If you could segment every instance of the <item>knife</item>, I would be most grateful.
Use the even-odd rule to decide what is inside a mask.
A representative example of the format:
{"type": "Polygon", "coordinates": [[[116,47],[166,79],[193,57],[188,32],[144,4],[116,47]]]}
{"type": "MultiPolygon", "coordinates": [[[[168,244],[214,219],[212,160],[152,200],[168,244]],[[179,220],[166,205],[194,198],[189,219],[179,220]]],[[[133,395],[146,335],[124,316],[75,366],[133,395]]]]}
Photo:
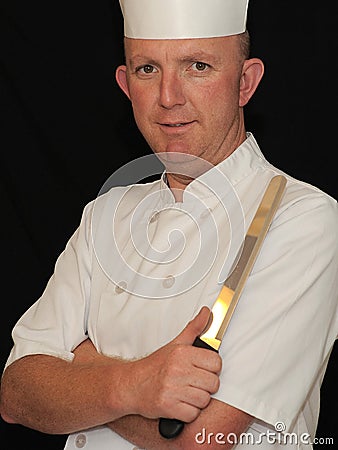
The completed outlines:
{"type": "MultiPolygon", "coordinates": [[[[207,349],[218,352],[221,343],[250,273],[256,260],[257,256],[276,212],[280,204],[286,185],[286,178],[280,174],[272,178],[267,187],[253,219],[245,236],[243,244],[236,259],[237,263],[224,283],[220,292],[212,308],[212,320],[208,329],[200,336],[196,337],[193,346],[207,349]]],[[[184,427],[184,422],[176,419],[164,418],[160,418],[159,423],[159,431],[162,437],[169,439],[176,437],[181,433],[184,427]]]]}

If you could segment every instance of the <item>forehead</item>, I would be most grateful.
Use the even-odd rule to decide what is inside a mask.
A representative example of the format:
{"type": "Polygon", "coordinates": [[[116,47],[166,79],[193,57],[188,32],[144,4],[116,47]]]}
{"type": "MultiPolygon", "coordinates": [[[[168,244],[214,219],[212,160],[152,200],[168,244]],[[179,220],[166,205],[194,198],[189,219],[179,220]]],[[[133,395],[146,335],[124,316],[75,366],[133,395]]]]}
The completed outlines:
{"type": "Polygon", "coordinates": [[[161,55],[169,56],[183,58],[190,55],[205,54],[219,58],[223,57],[228,58],[233,55],[238,51],[239,45],[238,36],[228,36],[226,37],[207,38],[185,39],[163,39],[159,40],[145,39],[137,39],[125,38],[125,52],[127,61],[132,60],[137,57],[153,58],[163,56],[161,55]]]}

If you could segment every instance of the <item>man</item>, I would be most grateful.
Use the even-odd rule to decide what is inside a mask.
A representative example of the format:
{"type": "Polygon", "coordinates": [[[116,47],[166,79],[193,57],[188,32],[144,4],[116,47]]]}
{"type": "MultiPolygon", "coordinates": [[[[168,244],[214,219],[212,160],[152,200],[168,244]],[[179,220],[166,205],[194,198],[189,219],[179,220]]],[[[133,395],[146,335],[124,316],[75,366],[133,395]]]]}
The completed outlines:
{"type": "Polygon", "coordinates": [[[281,172],[266,161],[253,136],[245,130],[243,109],[254,93],[263,75],[263,62],[248,56],[248,36],[245,31],[247,0],[182,0],[162,3],[155,0],[124,0],[121,4],[125,20],[125,42],[126,64],[116,70],[116,81],[131,101],[138,127],[166,169],[160,181],[110,189],[85,208],[81,223],[57,262],[55,272],[42,296],[19,321],[13,331],[14,345],[2,378],[1,411],[3,419],[49,433],[70,433],[65,449],[156,449],[231,448],[238,442],[238,449],[259,443],[264,449],[286,447],[278,431],[296,434],[288,448],[310,448],[317,426],[320,386],[338,330],[337,311],[338,263],[337,202],[316,188],[287,176],[287,189],[218,353],[190,345],[207,326],[211,307],[224,280],[230,273],[243,237],[270,179],[281,172]],[[186,422],[183,432],[171,441],[158,434],[159,417],[175,418],[186,422]],[[245,431],[254,441],[239,442],[239,435],[245,431]]]}

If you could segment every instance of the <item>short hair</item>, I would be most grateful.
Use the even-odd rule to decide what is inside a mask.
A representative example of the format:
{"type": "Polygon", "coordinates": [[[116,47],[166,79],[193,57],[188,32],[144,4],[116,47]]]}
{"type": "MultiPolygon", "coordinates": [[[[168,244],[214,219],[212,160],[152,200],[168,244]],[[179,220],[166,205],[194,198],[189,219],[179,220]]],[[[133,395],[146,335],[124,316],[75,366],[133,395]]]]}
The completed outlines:
{"type": "Polygon", "coordinates": [[[244,59],[248,59],[250,56],[251,51],[251,47],[249,31],[247,30],[240,34],[239,33],[239,37],[240,49],[244,59]]]}

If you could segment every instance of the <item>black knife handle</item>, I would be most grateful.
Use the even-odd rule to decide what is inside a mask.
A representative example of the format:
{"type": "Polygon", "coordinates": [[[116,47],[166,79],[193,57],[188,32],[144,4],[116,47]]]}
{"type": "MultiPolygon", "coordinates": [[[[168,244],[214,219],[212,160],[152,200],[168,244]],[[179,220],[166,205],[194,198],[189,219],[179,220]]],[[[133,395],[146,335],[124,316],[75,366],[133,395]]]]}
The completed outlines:
{"type": "MultiPolygon", "coordinates": [[[[171,439],[178,436],[182,431],[184,427],[184,422],[176,419],[160,418],[159,421],[159,432],[161,436],[167,439],[171,439]]],[[[219,352],[198,337],[196,337],[192,345],[195,347],[203,348],[217,352],[219,352]]]]}

